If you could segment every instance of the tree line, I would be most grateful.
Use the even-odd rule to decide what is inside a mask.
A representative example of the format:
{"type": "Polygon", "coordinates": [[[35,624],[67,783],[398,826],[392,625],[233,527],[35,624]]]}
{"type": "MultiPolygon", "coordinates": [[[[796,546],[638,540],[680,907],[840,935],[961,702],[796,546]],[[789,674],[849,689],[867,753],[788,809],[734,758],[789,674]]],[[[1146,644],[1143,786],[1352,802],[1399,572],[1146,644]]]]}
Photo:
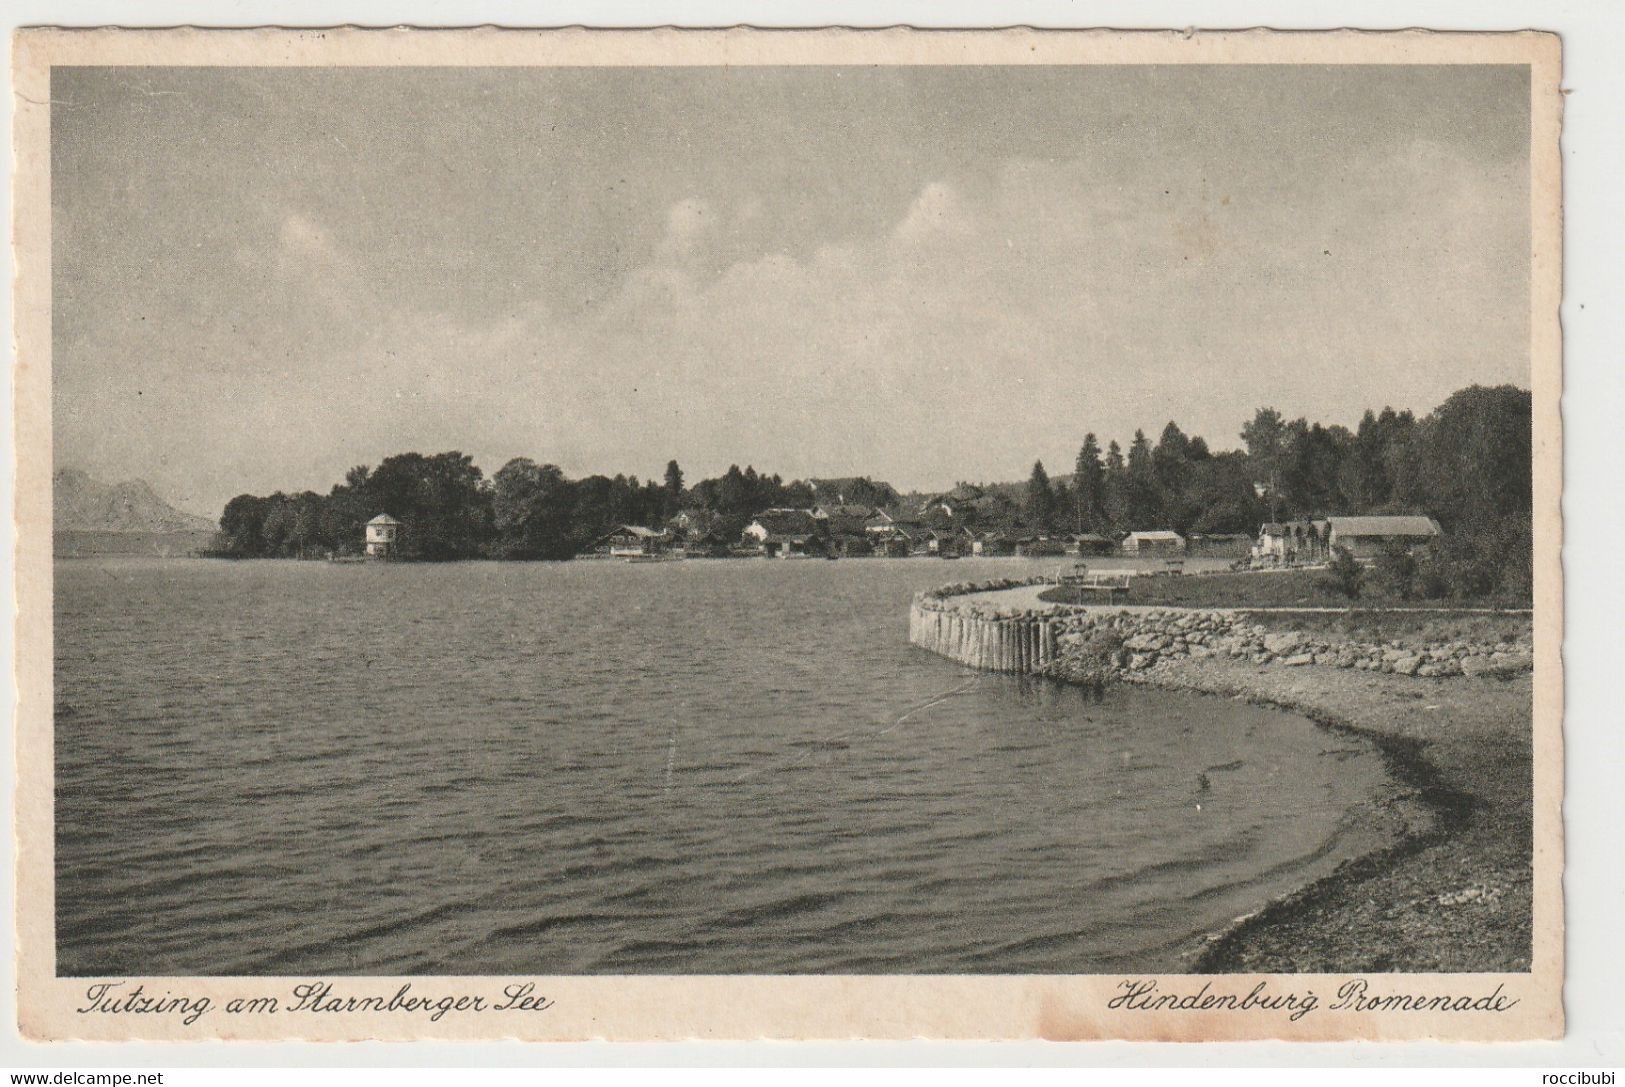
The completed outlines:
{"type": "Polygon", "coordinates": [[[1182,533],[1255,532],[1260,523],[1358,513],[1426,513],[1448,526],[1475,527],[1508,514],[1527,514],[1531,504],[1531,394],[1512,386],[1473,386],[1457,392],[1424,419],[1388,408],[1366,412],[1356,429],[1285,418],[1275,408],[1261,408],[1239,430],[1244,449],[1214,454],[1202,437],[1191,437],[1170,420],[1154,444],[1138,429],[1125,451],[1114,439],[1103,450],[1094,432],[1085,436],[1070,477],[1052,482],[1041,461],[1034,465],[1022,498],[1027,520],[1046,529],[1121,534],[1134,530],[1169,529],[1182,533]]]}
{"type": "MultiPolygon", "coordinates": [[[[1125,448],[1086,433],[1069,477],[1052,480],[1038,461],[1024,487],[991,489],[980,509],[954,515],[989,529],[1096,532],[1107,537],[1149,528],[1191,533],[1255,533],[1260,522],[1356,513],[1406,512],[1433,515],[1446,528],[1448,545],[1528,552],[1531,501],[1530,392],[1510,386],[1472,386],[1455,393],[1425,418],[1388,408],[1366,412],[1356,429],[1285,418],[1273,408],[1261,408],[1238,431],[1243,449],[1217,452],[1170,420],[1154,443],[1138,430],[1125,448]]],[[[733,539],[753,515],[765,509],[837,501],[914,515],[892,486],[864,477],[828,482],[795,480],[732,466],[720,476],[687,485],[677,461],[670,461],[661,481],[598,474],[571,481],[557,466],[516,457],[487,479],[466,454],[392,455],[374,468],[354,467],[330,492],[237,496],[221,516],[220,551],[242,557],[313,557],[359,551],[366,521],[383,511],[403,522],[400,556],[430,561],[470,558],[563,559],[582,552],[620,523],[661,525],[685,510],[692,528],[733,539]]]]}
{"type": "MultiPolygon", "coordinates": [[[[723,475],[686,486],[681,468],[673,459],[659,482],[623,475],[568,479],[559,467],[521,457],[509,461],[487,480],[469,456],[457,451],[428,455],[408,452],[387,458],[376,467],[356,466],[325,495],[311,491],[237,496],[225,505],[215,550],[234,557],[308,558],[359,553],[367,521],[383,512],[403,522],[396,555],[405,559],[439,561],[475,558],[522,559],[567,559],[586,550],[621,524],[662,525],[686,509],[701,531],[735,540],[754,514],[772,507],[807,507],[816,502],[814,484],[732,466],[723,475]]],[[[845,502],[876,507],[897,503],[899,495],[888,484],[857,478],[839,481],[845,502]]]]}

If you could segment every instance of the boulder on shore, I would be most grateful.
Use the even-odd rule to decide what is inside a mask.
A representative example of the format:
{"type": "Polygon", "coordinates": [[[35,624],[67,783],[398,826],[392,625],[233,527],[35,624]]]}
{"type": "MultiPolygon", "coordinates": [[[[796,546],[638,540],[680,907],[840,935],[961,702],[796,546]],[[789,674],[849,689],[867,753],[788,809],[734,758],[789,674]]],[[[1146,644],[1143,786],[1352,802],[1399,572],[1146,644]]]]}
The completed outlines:
{"type": "Polygon", "coordinates": [[[1263,639],[1264,648],[1269,652],[1278,656],[1288,656],[1293,654],[1307,641],[1307,637],[1301,632],[1290,631],[1266,634],[1263,639]]]}

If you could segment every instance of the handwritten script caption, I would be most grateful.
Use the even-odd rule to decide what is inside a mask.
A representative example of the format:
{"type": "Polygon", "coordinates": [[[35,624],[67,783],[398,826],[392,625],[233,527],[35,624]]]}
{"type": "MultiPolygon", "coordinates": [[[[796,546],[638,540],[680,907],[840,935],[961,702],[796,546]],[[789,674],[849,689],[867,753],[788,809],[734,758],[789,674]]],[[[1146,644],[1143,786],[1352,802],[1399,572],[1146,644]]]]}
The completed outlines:
{"type": "Polygon", "coordinates": [[[1199,988],[1167,989],[1156,979],[1125,979],[1117,984],[1117,992],[1105,1005],[1112,1010],[1137,1011],[1252,1011],[1283,1014],[1294,1022],[1319,1009],[1340,1012],[1506,1012],[1520,1003],[1520,999],[1504,993],[1505,984],[1497,984],[1492,991],[1472,993],[1386,991],[1364,978],[1352,978],[1340,984],[1332,996],[1324,1001],[1313,989],[1273,989],[1267,981],[1258,981],[1245,992],[1216,987],[1212,981],[1204,981],[1199,988]]]}
{"type": "Polygon", "coordinates": [[[555,1002],[537,991],[536,982],[517,982],[504,985],[499,992],[426,995],[415,993],[411,982],[402,983],[392,994],[347,992],[326,981],[300,983],[283,992],[245,994],[218,1000],[205,996],[148,989],[145,982],[103,981],[87,986],[84,1003],[75,1009],[82,1015],[172,1016],[188,1027],[211,1015],[248,1016],[304,1014],[393,1014],[422,1016],[435,1023],[448,1015],[547,1011],[555,1002]]]}

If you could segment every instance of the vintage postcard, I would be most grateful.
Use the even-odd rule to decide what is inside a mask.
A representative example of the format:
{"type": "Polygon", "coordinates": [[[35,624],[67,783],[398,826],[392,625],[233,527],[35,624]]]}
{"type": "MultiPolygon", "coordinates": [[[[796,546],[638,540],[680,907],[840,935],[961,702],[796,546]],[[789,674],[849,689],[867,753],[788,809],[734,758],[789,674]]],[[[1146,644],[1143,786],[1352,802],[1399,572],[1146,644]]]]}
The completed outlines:
{"type": "Polygon", "coordinates": [[[1552,34],[958,31],[37,31],[16,37],[19,1028],[33,1039],[1530,1039],[1562,1034],[1559,42],[1552,34]]]}

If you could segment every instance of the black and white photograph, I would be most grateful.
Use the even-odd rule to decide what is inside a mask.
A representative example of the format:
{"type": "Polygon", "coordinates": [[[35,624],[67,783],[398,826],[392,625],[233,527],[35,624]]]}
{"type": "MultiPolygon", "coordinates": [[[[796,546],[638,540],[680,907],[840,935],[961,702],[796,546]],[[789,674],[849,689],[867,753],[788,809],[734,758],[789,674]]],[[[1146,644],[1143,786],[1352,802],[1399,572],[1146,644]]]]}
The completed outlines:
{"type": "Polygon", "coordinates": [[[453,979],[501,979],[467,1000],[558,1002],[538,1030],[587,1012],[570,987],[620,979],[872,979],[876,984],[1071,979],[1094,987],[1057,1015],[1122,1017],[1068,1030],[1167,1034],[1187,1011],[1229,1012],[1252,1033],[1338,1032],[1388,1014],[1439,1032],[1550,1034],[1562,961],[1556,444],[1555,279],[1538,243],[1557,213],[1540,173],[1555,137],[1555,44],[1532,34],[1433,55],[1240,61],[1168,47],[1165,60],[1014,59],[1055,37],[1032,31],[970,61],[962,42],[888,31],[894,63],[832,38],[813,60],[776,59],[771,32],[721,34],[709,63],[688,46],[602,62],[590,32],[563,38],[545,63],[322,62],[309,34],[276,63],[233,49],[160,63],[74,58],[49,66],[45,360],[49,481],[49,707],[42,707],[44,972],[79,1037],[158,1030],[285,1037],[447,993],[442,1027],[469,1031],[453,979]],[[273,1011],[247,1027],[227,1009],[226,978],[273,1011]]]}

